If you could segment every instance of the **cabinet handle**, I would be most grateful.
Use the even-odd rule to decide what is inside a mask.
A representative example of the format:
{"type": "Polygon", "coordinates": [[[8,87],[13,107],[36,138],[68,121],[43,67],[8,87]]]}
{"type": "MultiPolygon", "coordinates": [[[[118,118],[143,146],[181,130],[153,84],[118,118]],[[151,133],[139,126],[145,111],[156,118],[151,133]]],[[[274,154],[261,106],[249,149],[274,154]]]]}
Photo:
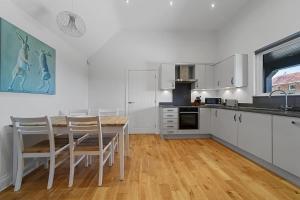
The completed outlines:
{"type": "Polygon", "coordinates": [[[218,117],[218,111],[216,109],[215,114],[215,116],[218,117]]]}
{"type": "Polygon", "coordinates": [[[234,121],[236,122],[237,121],[236,118],[236,113],[234,116],[234,121]]]}
{"type": "Polygon", "coordinates": [[[234,78],[232,76],[231,81],[231,85],[234,85],[234,78]]]}
{"type": "Polygon", "coordinates": [[[239,122],[242,123],[242,114],[240,114],[239,118],[239,122]]]}
{"type": "Polygon", "coordinates": [[[217,85],[220,86],[220,81],[219,82],[218,80],[217,85]]]}
{"type": "Polygon", "coordinates": [[[166,122],[170,122],[170,123],[174,121],[169,120],[166,122]]]}
{"type": "Polygon", "coordinates": [[[294,121],[290,122],[294,125],[299,124],[298,122],[294,121]]]}

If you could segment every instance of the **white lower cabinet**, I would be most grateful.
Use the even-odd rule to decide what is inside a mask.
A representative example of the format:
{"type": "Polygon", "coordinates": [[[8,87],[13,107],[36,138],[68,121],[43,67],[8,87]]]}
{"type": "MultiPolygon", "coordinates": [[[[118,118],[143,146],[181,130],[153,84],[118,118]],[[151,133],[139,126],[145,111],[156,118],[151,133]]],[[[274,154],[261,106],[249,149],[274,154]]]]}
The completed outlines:
{"type": "Polygon", "coordinates": [[[211,125],[211,110],[208,108],[201,108],[199,109],[200,113],[199,125],[200,133],[203,134],[208,134],[210,133],[211,125]]]}
{"type": "Polygon", "coordinates": [[[285,117],[277,116],[273,116],[273,164],[299,177],[300,177],[300,122],[300,118],[285,117]]]}
{"type": "Polygon", "coordinates": [[[217,137],[233,145],[237,146],[238,125],[236,118],[237,114],[237,112],[236,111],[220,109],[219,108],[218,113],[219,123],[217,133],[218,131],[218,133],[217,137]]]}
{"type": "Polygon", "coordinates": [[[211,127],[210,132],[213,136],[218,137],[219,137],[219,132],[218,128],[219,124],[218,111],[218,109],[211,109],[211,124],[210,122],[211,127]]]}
{"type": "Polygon", "coordinates": [[[237,121],[239,122],[238,127],[238,147],[260,158],[272,163],[272,115],[263,114],[246,112],[239,112],[237,116],[237,121]]]}

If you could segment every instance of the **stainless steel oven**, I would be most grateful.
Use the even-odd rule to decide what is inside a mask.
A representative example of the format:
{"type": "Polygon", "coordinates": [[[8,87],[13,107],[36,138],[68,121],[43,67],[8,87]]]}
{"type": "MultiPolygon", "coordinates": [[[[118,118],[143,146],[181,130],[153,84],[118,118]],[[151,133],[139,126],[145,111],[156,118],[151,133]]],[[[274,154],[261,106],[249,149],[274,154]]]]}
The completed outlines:
{"type": "Polygon", "coordinates": [[[199,128],[199,111],[198,107],[179,107],[179,129],[182,130],[194,130],[199,128]]]}

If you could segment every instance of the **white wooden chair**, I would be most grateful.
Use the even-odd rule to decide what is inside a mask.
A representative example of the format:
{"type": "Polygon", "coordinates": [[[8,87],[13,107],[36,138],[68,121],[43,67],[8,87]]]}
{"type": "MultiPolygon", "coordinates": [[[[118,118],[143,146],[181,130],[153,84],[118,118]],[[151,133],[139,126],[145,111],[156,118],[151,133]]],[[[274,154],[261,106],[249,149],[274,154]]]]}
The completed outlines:
{"type": "MultiPolygon", "coordinates": [[[[102,117],[109,116],[119,116],[120,114],[118,107],[117,109],[99,109],[98,111],[98,115],[102,117]]],[[[119,140],[118,138],[118,134],[113,131],[111,132],[104,132],[103,135],[105,136],[114,135],[115,137],[114,136],[113,141],[114,151],[117,152],[118,152],[118,144],[119,140]]],[[[114,161],[114,154],[113,156],[113,163],[114,161]]]]}
{"type": "Polygon", "coordinates": [[[112,137],[103,138],[100,119],[99,115],[95,117],[67,117],[67,121],[69,134],[70,154],[70,166],[69,185],[70,188],[73,184],[75,167],[87,156],[99,156],[99,174],[98,185],[101,186],[103,178],[103,169],[105,164],[109,159],[109,165],[112,166],[112,158],[113,152],[112,137]],[[79,132],[83,132],[87,133],[91,136],[94,135],[98,137],[94,137],[86,138],[78,144],[74,144],[74,140],[73,135],[79,132]]]}
{"type": "Polygon", "coordinates": [[[51,122],[47,116],[43,117],[37,118],[20,118],[10,117],[14,127],[18,134],[17,136],[18,150],[17,173],[14,191],[20,190],[23,176],[24,164],[24,158],[50,158],[49,176],[48,181],[47,189],[52,188],[54,176],[55,168],[65,161],[68,157],[63,153],[69,146],[69,141],[65,139],[54,139],[54,136],[52,127],[51,122]],[[48,135],[48,139],[42,141],[32,146],[28,147],[24,147],[23,140],[24,135],[48,135]]]}

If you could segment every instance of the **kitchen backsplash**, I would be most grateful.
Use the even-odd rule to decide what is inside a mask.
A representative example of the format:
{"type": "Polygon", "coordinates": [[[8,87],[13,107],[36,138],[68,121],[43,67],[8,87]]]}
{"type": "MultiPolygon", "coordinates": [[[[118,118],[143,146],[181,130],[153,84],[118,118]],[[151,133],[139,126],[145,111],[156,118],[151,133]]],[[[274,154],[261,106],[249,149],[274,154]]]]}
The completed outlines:
{"type": "MultiPolygon", "coordinates": [[[[269,96],[254,96],[253,99],[253,105],[259,107],[266,107],[277,108],[283,105],[285,105],[285,96],[272,96],[270,99],[269,96]]],[[[292,107],[300,107],[300,95],[295,95],[291,96],[288,96],[288,105],[292,107]]]]}

